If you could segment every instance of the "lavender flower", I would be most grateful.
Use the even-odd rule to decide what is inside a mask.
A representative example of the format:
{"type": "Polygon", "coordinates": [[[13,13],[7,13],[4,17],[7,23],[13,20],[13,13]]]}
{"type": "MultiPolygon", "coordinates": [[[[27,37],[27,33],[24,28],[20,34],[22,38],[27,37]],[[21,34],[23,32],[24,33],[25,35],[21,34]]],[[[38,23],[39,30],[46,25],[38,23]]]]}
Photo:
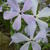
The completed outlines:
{"type": "Polygon", "coordinates": [[[48,24],[45,22],[39,19],[39,18],[42,18],[42,17],[49,17],[50,16],[50,8],[46,7],[41,10],[41,11],[38,12],[38,14],[37,14],[38,0],[27,0],[27,3],[26,4],[27,6],[29,6],[29,10],[31,8],[32,12],[33,12],[33,14],[31,18],[29,18],[29,20],[28,20],[28,18],[30,15],[26,15],[24,14],[22,17],[26,22],[30,24],[28,26],[26,26],[25,31],[27,33],[30,35],[32,33],[32,36],[34,34],[34,30],[36,30],[36,22],[38,23],[38,26],[39,26],[40,30],[43,30],[48,28],[48,24]],[[27,5],[28,3],[30,3],[30,5],[27,5]],[[27,17],[25,18],[25,17],[27,17]],[[35,19],[33,20],[33,19],[35,19]],[[28,22],[29,21],[29,22],[28,22]],[[31,21],[31,22],[30,21],[31,21]],[[30,23],[29,22],[30,22],[30,23]]]}
{"type": "Polygon", "coordinates": [[[24,3],[24,6],[22,10],[21,11],[17,2],[17,0],[7,0],[7,2],[11,8],[11,10],[9,11],[4,12],[3,18],[6,20],[10,20],[16,16],[18,16],[15,20],[13,24],[13,29],[18,30],[20,29],[21,25],[21,18],[23,14],[23,12],[27,11],[29,9],[25,10],[26,7],[24,3]],[[12,3],[13,3],[13,4],[12,5],[12,3]]]}
{"type": "Polygon", "coordinates": [[[28,50],[30,42],[32,45],[32,49],[35,50],[41,50],[41,46],[38,44],[40,41],[44,42],[48,42],[47,39],[46,34],[46,30],[42,30],[32,39],[27,37],[21,33],[16,33],[10,38],[12,38],[12,42],[11,40],[10,44],[15,43],[26,42],[20,49],[21,50],[28,50]]]}
{"type": "Polygon", "coordinates": [[[39,19],[39,18],[46,17],[50,16],[50,8],[46,7],[42,9],[42,10],[38,12],[38,14],[36,14],[37,12],[38,2],[39,1],[36,0],[32,1],[32,11],[35,17],[36,15],[36,18],[35,19],[38,24],[40,29],[43,29],[48,28],[48,24],[45,22],[39,19]],[[35,4],[36,2],[37,4],[35,4]],[[44,27],[44,25],[45,25],[45,26],[44,27]]]}

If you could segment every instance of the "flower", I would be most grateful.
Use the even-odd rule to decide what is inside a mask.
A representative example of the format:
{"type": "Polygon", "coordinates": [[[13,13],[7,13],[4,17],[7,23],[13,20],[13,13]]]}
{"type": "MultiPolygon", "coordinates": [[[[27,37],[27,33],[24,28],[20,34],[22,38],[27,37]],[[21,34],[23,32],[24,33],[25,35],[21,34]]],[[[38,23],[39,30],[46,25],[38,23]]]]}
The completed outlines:
{"type": "Polygon", "coordinates": [[[29,6],[29,10],[31,8],[32,11],[33,12],[33,15],[31,16],[31,18],[29,17],[30,15],[25,15],[24,13],[22,17],[30,25],[26,26],[25,31],[27,33],[30,35],[32,33],[33,34],[35,29],[36,30],[36,21],[40,29],[40,30],[47,29],[48,28],[48,24],[45,22],[39,19],[43,17],[49,17],[50,16],[50,8],[46,7],[42,9],[41,11],[38,11],[38,14],[37,14],[38,0],[27,0],[26,3],[27,6],[26,7],[28,7],[29,6]],[[29,5],[28,5],[29,2],[29,5]],[[33,20],[33,19],[35,19],[33,20]],[[28,19],[29,19],[29,20],[28,19]],[[29,21],[29,22],[28,22],[29,21]]]}
{"type": "Polygon", "coordinates": [[[48,42],[46,35],[47,31],[46,33],[46,30],[42,30],[40,31],[39,32],[33,39],[27,37],[21,33],[16,33],[11,37],[12,41],[11,40],[10,44],[15,43],[26,42],[20,49],[21,50],[28,50],[30,42],[32,45],[32,49],[35,50],[41,50],[41,46],[38,44],[40,41],[44,42],[48,42]]]}
{"type": "Polygon", "coordinates": [[[36,18],[35,19],[38,24],[40,29],[47,29],[48,28],[48,24],[45,22],[39,19],[40,18],[45,17],[49,17],[50,15],[50,8],[46,7],[44,8],[40,11],[39,11],[37,15],[36,12],[35,14],[36,11],[38,10],[36,9],[35,12],[34,11],[34,9],[31,10],[35,13],[34,16],[36,16],[36,18]]]}
{"type": "MultiPolygon", "coordinates": [[[[50,8],[47,7],[43,8],[41,11],[38,12],[38,14],[36,14],[37,13],[37,7],[38,7],[38,0],[29,0],[29,2],[27,2],[27,4],[31,2],[32,4],[29,4],[32,5],[32,11],[34,15],[32,16],[37,17],[35,18],[36,21],[37,22],[40,28],[40,29],[43,29],[48,27],[48,24],[45,22],[41,20],[38,18],[47,17],[50,16],[50,8]],[[31,1],[32,1],[32,2],[31,1]],[[45,26],[44,26],[45,25],[45,26]]],[[[23,15],[23,18],[24,18],[24,16],[26,17],[26,15],[23,15]]],[[[26,19],[25,20],[26,21],[26,19]]],[[[29,20],[31,20],[29,19],[29,20]]],[[[29,6],[29,5],[28,5],[29,6]]],[[[27,15],[28,16],[28,15],[27,15]]]]}
{"type": "Polygon", "coordinates": [[[23,9],[21,11],[19,5],[18,6],[17,0],[7,0],[7,2],[11,8],[11,10],[9,11],[4,12],[3,18],[6,20],[10,20],[16,16],[18,16],[15,20],[13,24],[13,29],[18,31],[21,27],[21,20],[23,13],[24,12],[28,10],[29,9],[25,10],[25,3],[23,9]]]}

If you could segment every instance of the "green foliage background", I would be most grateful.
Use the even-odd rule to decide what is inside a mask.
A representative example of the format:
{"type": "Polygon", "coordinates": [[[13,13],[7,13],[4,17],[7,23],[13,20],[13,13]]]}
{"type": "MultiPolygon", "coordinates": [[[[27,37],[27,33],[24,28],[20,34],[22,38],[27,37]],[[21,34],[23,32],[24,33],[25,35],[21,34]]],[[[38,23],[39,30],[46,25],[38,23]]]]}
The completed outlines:
{"type": "MultiPolygon", "coordinates": [[[[8,7],[7,6],[6,4],[3,8],[3,12],[2,11],[0,14],[0,50],[19,50],[20,48],[24,43],[17,44],[13,44],[9,46],[10,40],[11,42],[10,36],[11,35],[15,32],[14,31],[11,26],[10,23],[10,21],[4,20],[3,17],[3,13],[5,11],[6,11],[8,7]],[[10,32],[10,30],[11,30],[11,31],[10,32]],[[11,33],[12,34],[10,34],[10,33],[11,33]]],[[[48,36],[48,42],[49,40],[48,44],[45,44],[41,43],[42,50],[50,50],[50,38],[48,36]]],[[[50,27],[50,17],[48,18],[43,18],[42,20],[46,21],[47,22],[49,27],[50,27]]],[[[26,22],[25,24],[23,19],[21,23],[22,23],[22,26],[20,30],[18,31],[21,32],[23,30],[21,29],[25,29],[24,28],[26,24],[26,22]]],[[[31,43],[29,49],[29,50],[33,50],[32,49],[31,43]]],[[[46,0],[48,1],[45,3],[49,4],[50,2],[50,0],[46,0]]],[[[0,5],[3,4],[2,0],[0,0],[0,5]]],[[[26,12],[29,14],[31,14],[31,11],[26,12]]],[[[26,35],[25,32],[24,34],[26,35]]],[[[5,1],[7,0],[3,0],[5,1]]],[[[21,7],[22,7],[22,6],[21,5],[21,7]]]]}

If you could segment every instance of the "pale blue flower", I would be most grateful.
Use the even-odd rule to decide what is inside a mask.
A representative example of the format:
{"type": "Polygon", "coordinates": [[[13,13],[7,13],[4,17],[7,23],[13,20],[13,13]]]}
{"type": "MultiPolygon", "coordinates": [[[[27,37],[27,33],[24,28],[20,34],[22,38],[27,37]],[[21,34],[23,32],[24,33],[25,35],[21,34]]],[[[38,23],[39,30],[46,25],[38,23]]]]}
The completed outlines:
{"type": "Polygon", "coordinates": [[[50,15],[50,8],[46,7],[44,8],[42,9],[44,10],[39,11],[39,13],[35,16],[37,17],[36,20],[38,24],[40,29],[47,29],[48,28],[48,24],[45,22],[39,19],[40,18],[45,17],[49,17],[50,15]]]}
{"type": "Polygon", "coordinates": [[[38,32],[38,34],[33,38],[32,39],[27,37],[21,33],[16,33],[11,37],[12,41],[11,40],[10,44],[15,43],[26,42],[20,49],[21,50],[28,50],[30,42],[32,45],[32,49],[35,50],[41,50],[41,46],[38,44],[41,40],[43,43],[47,42],[48,44],[48,41],[46,35],[46,30],[40,30],[42,31],[38,32]]]}
{"type": "MultiPolygon", "coordinates": [[[[6,12],[5,11],[3,17],[5,20],[10,20],[16,16],[19,16],[15,20],[13,24],[13,29],[18,30],[21,28],[21,19],[23,15],[23,12],[27,11],[27,10],[24,10],[25,9],[25,3],[23,9],[21,11],[19,6],[17,2],[17,0],[7,0],[8,5],[11,7],[11,10],[10,11],[6,11],[6,12]],[[20,13],[22,13],[20,14],[20,13]]],[[[28,18],[29,18],[29,17],[28,18]]],[[[32,18],[32,17],[31,17],[32,18]]],[[[30,19],[29,20],[30,20],[30,19]]]]}
{"type": "MultiPolygon", "coordinates": [[[[28,18],[30,15],[27,14],[26,16],[25,14],[22,17],[30,25],[26,26],[25,31],[27,33],[30,35],[32,33],[32,36],[33,35],[36,29],[36,21],[40,29],[40,30],[47,29],[48,28],[48,24],[47,23],[39,19],[39,18],[42,18],[42,17],[49,17],[50,16],[50,8],[46,7],[41,10],[41,11],[38,11],[38,14],[37,14],[38,0],[27,0],[27,1],[25,1],[26,2],[26,7],[29,7],[28,9],[31,9],[33,13],[33,15],[31,16],[32,18],[29,18],[29,20],[28,20],[28,18]],[[28,3],[30,4],[28,5],[28,3]],[[35,19],[33,20],[33,19],[35,19]],[[28,22],[28,21],[30,21],[28,22]],[[29,22],[31,22],[29,23],[29,22]],[[26,18],[25,17],[26,17],[26,18]]],[[[27,9],[26,9],[27,10],[27,9]]]]}

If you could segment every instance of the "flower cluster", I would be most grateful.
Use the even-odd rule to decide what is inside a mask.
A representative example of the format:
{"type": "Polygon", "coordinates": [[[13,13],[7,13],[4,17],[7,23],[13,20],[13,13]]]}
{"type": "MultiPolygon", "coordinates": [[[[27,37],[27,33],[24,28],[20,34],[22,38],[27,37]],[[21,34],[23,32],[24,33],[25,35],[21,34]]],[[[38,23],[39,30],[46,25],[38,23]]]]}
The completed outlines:
{"type": "Polygon", "coordinates": [[[7,0],[7,2],[10,7],[10,11],[8,11],[4,12],[3,17],[5,20],[12,20],[15,16],[16,18],[14,22],[12,26],[14,30],[18,31],[21,27],[21,20],[24,19],[24,20],[27,24],[27,25],[24,30],[26,32],[24,33],[28,33],[26,34],[30,37],[29,38],[22,34],[23,33],[17,32],[19,33],[13,33],[15,34],[11,37],[12,41],[11,40],[10,44],[14,42],[15,43],[26,42],[28,42],[24,44],[20,49],[21,50],[28,50],[30,42],[32,45],[32,49],[35,50],[41,50],[41,48],[39,44],[39,43],[41,40],[44,44],[44,42],[48,43],[47,37],[45,36],[47,36],[47,32],[46,29],[48,28],[48,24],[45,22],[41,20],[39,20],[43,17],[49,17],[50,15],[50,8],[47,7],[43,8],[40,12],[37,8],[38,8],[39,1],[37,0],[24,0],[24,4],[22,9],[20,9],[20,7],[18,6],[20,6],[17,1],[18,0],[7,0]],[[40,31],[36,33],[38,34],[34,37],[35,32],[37,27],[37,23],[38,25],[40,30],[38,30],[40,31]],[[25,14],[23,13],[29,10],[31,10],[33,14],[32,15],[28,14],[25,14]],[[38,14],[37,11],[37,9],[38,10],[38,14]],[[16,16],[17,16],[18,17],[16,17],[16,16]]]}

